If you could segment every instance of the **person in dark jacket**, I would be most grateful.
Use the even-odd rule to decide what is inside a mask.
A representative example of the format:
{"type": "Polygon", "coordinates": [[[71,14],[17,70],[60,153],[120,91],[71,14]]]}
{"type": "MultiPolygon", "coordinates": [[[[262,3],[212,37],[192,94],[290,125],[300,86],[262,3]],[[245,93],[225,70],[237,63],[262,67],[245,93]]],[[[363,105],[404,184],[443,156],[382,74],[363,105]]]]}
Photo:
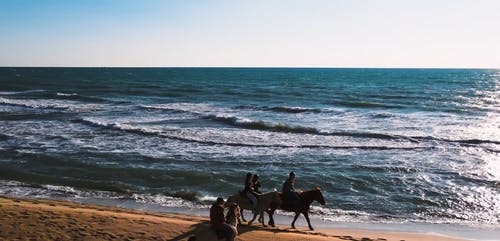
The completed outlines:
{"type": "Polygon", "coordinates": [[[299,206],[300,202],[300,198],[298,194],[295,190],[294,183],[295,185],[295,174],[293,171],[289,173],[289,177],[283,184],[282,190],[284,198],[284,206],[289,206],[292,208],[296,208],[299,206]]]}
{"type": "Polygon", "coordinates": [[[257,200],[258,192],[257,194],[254,190],[252,179],[252,175],[251,173],[247,173],[245,181],[245,188],[243,191],[243,192],[251,204],[255,207],[257,206],[257,204],[258,198],[257,200]]]}
{"type": "Polygon", "coordinates": [[[261,194],[262,192],[259,190],[261,186],[261,184],[259,180],[259,176],[256,174],[254,174],[252,178],[252,180],[253,190],[257,193],[261,194]]]}

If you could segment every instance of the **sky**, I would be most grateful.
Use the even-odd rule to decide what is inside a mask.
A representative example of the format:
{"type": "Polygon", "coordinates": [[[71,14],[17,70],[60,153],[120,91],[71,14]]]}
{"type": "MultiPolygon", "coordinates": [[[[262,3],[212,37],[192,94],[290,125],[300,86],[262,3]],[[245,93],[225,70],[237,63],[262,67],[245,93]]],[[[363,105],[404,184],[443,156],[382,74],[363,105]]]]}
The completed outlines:
{"type": "Polygon", "coordinates": [[[307,0],[300,1],[290,0],[197,0],[170,1],[166,0],[0,0],[0,66],[148,66],[171,67],[345,67],[418,68],[500,68],[500,0],[307,0]]]}

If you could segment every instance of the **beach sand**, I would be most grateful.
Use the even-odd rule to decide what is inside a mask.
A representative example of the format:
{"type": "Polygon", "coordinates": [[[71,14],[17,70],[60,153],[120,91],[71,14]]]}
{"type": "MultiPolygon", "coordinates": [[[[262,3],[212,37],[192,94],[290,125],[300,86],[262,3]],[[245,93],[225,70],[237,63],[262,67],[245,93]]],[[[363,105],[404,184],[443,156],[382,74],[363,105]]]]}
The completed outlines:
{"type": "MultiPolygon", "coordinates": [[[[0,240],[187,240],[193,236],[197,236],[197,240],[215,240],[209,226],[207,217],[147,212],[118,208],[75,203],[66,201],[39,199],[21,199],[0,197],[0,240]]],[[[240,233],[236,240],[255,241],[280,240],[291,241],[324,241],[329,240],[354,241],[391,240],[453,241],[466,240],[435,235],[388,232],[340,229],[321,229],[309,232],[306,227],[300,227],[296,229],[280,226],[273,228],[253,224],[252,226],[242,225],[238,227],[240,233]]]]}

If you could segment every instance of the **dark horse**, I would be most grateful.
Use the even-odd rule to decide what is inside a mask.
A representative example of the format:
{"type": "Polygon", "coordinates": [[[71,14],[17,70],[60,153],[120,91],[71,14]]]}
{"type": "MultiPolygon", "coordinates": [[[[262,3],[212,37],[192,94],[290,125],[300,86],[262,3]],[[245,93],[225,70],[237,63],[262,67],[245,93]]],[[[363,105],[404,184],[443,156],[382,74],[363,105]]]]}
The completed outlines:
{"type": "MultiPolygon", "coordinates": [[[[295,229],[295,222],[300,214],[302,213],[306,219],[310,230],[314,230],[311,225],[310,220],[308,214],[310,206],[313,201],[318,201],[322,205],[326,205],[325,200],[320,189],[316,187],[316,189],[309,190],[298,193],[301,200],[300,206],[298,208],[286,207],[280,207],[278,203],[273,202],[270,206],[270,209],[267,211],[269,215],[269,225],[274,226],[274,222],[273,215],[275,211],[279,208],[285,211],[295,212],[295,216],[291,225],[295,229]]],[[[283,194],[279,193],[281,200],[283,200],[283,194]]]]}

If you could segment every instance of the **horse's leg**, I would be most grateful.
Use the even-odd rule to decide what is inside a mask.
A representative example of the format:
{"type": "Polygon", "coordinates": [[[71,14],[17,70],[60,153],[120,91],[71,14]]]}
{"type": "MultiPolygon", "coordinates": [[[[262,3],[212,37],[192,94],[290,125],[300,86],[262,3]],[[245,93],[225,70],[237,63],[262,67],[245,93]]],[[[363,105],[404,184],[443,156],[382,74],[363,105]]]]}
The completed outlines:
{"type": "Polygon", "coordinates": [[[310,230],[314,230],[310,222],[309,216],[308,215],[308,211],[304,212],[303,215],[304,215],[306,219],[310,230]]]}
{"type": "Polygon", "coordinates": [[[275,225],[274,221],[273,216],[275,209],[272,209],[267,211],[269,218],[269,222],[267,223],[273,227],[275,227],[275,225]]]}
{"type": "Polygon", "coordinates": [[[251,219],[248,223],[248,225],[251,225],[256,218],[258,213],[254,213],[254,215],[252,219],[252,221],[251,219]]]}
{"type": "Polygon", "coordinates": [[[296,212],[295,216],[291,225],[293,229],[294,228],[295,230],[295,225],[294,225],[297,219],[300,214],[300,212],[296,212]]]}
{"type": "Polygon", "coordinates": [[[259,219],[261,220],[259,220],[263,226],[263,227],[267,227],[267,226],[264,221],[264,211],[262,211],[261,210],[260,215],[259,219]]]}
{"type": "Polygon", "coordinates": [[[272,201],[274,202],[271,202],[269,209],[267,211],[269,218],[269,222],[267,223],[273,227],[275,227],[275,224],[273,216],[276,210],[277,210],[279,206],[276,202],[272,201]]]}

